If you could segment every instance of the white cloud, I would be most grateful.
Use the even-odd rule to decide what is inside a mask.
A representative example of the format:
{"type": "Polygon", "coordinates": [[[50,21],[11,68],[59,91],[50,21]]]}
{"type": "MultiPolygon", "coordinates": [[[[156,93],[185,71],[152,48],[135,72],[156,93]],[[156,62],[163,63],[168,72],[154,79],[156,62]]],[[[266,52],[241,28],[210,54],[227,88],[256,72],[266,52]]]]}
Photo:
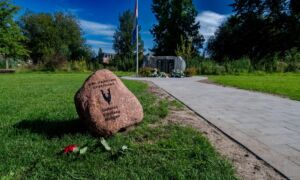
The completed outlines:
{"type": "Polygon", "coordinates": [[[225,21],[228,16],[228,15],[219,14],[215,12],[209,11],[203,11],[203,12],[199,14],[196,18],[196,21],[200,22],[201,27],[200,30],[201,33],[204,37],[206,41],[210,38],[209,37],[213,36],[218,27],[225,21]]]}
{"type": "Polygon", "coordinates": [[[101,48],[102,48],[103,51],[107,53],[112,53],[113,51],[112,46],[112,42],[108,42],[96,40],[92,40],[88,39],[90,40],[86,40],[86,43],[91,46],[94,52],[97,53],[100,47],[101,48]]]}
{"type": "Polygon", "coordinates": [[[80,19],[79,22],[81,27],[86,34],[93,35],[111,36],[113,36],[113,35],[115,31],[115,26],[108,24],[103,24],[95,22],[84,20],[80,19]]]}
{"type": "Polygon", "coordinates": [[[87,40],[86,43],[92,46],[110,46],[113,44],[111,43],[102,41],[94,40],[87,40]]]}

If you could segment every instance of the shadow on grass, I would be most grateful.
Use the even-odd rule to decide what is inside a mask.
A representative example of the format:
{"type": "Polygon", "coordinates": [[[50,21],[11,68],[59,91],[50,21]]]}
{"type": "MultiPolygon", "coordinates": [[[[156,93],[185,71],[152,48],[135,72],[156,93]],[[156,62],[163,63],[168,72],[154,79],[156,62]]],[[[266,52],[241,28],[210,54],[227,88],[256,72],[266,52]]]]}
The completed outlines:
{"type": "Polygon", "coordinates": [[[34,120],[23,120],[18,123],[14,125],[15,128],[21,130],[29,130],[30,132],[39,134],[44,136],[48,138],[59,138],[65,135],[76,134],[80,133],[81,134],[87,134],[88,132],[85,126],[79,119],[65,120],[47,120],[38,119],[34,120]]]}

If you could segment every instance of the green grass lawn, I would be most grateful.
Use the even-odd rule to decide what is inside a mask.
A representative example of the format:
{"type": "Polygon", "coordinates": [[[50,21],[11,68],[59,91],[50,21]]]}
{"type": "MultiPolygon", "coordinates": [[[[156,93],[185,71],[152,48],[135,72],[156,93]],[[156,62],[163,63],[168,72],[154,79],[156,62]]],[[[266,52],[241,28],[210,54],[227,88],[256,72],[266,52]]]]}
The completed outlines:
{"type": "Polygon", "coordinates": [[[88,75],[83,73],[79,74],[34,74],[18,74],[0,75],[0,177],[4,179],[22,179],[26,178],[41,179],[159,179],[235,179],[235,172],[231,164],[217,153],[208,140],[194,130],[176,125],[166,125],[150,126],[148,124],[159,123],[161,118],[165,117],[168,112],[168,107],[175,103],[166,102],[156,103],[158,99],[148,92],[146,84],[133,81],[124,81],[127,86],[139,99],[143,105],[145,116],[144,121],[135,130],[128,133],[119,133],[106,140],[114,151],[108,152],[99,144],[100,140],[90,135],[78,120],[73,101],[73,96],[88,75]],[[63,155],[58,153],[68,144],[89,145],[87,153],[79,157],[71,155],[63,155]],[[117,149],[125,145],[131,149],[124,154],[117,153],[117,149]]]}
{"type": "Polygon", "coordinates": [[[257,75],[253,74],[245,75],[236,75],[214,76],[210,76],[209,79],[216,83],[221,84],[227,86],[232,86],[237,87],[243,89],[259,91],[283,96],[288,97],[295,100],[300,100],[300,76],[299,72],[298,74],[286,73],[288,74],[273,74],[257,75]]]}

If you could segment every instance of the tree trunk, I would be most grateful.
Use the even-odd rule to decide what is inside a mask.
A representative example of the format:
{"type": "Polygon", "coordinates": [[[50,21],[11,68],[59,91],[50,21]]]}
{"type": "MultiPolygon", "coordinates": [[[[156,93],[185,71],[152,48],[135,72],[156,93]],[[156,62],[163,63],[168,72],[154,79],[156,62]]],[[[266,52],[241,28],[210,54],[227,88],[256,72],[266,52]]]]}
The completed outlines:
{"type": "Polygon", "coordinates": [[[8,59],[4,59],[6,60],[6,69],[9,69],[8,59]]]}

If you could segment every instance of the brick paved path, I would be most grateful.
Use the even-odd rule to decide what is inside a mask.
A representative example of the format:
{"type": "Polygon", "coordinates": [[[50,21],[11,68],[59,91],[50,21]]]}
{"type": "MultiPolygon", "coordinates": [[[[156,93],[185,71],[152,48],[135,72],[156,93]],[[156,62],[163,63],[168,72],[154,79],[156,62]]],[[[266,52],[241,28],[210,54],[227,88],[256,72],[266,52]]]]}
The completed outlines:
{"type": "Polygon", "coordinates": [[[300,179],[300,102],[262,93],[254,92],[232,88],[197,82],[205,78],[199,77],[176,79],[154,78],[136,78],[128,77],[125,79],[134,79],[151,81],[178,99],[230,136],[245,146],[268,163],[291,179],[300,179]]]}

